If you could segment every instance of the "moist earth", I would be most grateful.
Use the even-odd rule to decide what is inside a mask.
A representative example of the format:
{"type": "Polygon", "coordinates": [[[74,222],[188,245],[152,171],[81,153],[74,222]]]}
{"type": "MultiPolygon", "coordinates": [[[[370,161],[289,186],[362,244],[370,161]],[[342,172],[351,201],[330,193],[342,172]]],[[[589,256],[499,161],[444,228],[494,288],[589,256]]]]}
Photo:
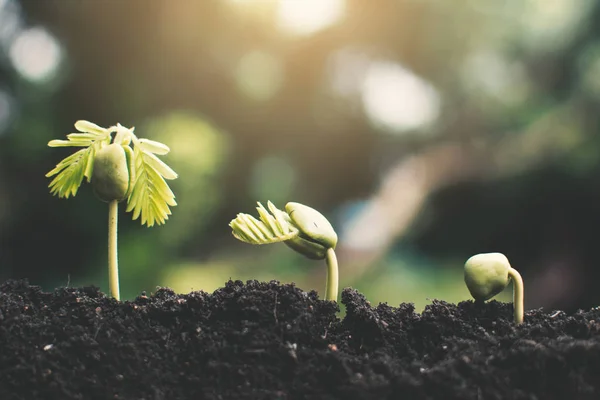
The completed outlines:
{"type": "Polygon", "coordinates": [[[568,315],[562,312],[527,311],[524,324],[517,326],[512,322],[512,305],[493,301],[483,304],[466,301],[456,305],[434,299],[419,315],[412,304],[372,306],[358,290],[345,289],[340,296],[347,313],[341,318],[337,303],[319,300],[315,291],[305,292],[291,284],[275,282],[231,281],[211,294],[200,291],[180,295],[167,288],[159,288],[153,295],[140,295],[133,301],[116,302],[94,287],[61,288],[49,293],[23,280],[9,281],[0,286],[0,399],[133,399],[137,400],[186,399],[571,399],[600,399],[600,307],[568,315]]]}

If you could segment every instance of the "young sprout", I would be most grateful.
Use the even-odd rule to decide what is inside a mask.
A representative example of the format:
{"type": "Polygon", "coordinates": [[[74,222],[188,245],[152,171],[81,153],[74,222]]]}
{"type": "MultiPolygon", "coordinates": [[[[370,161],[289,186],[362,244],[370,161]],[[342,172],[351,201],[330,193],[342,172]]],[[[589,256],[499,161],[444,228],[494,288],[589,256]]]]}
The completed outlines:
{"type": "Polygon", "coordinates": [[[47,145],[51,147],[81,147],[81,149],[62,160],[54,169],[47,173],[46,177],[55,176],[49,185],[51,193],[61,198],[75,196],[84,178],[92,184],[95,195],[101,200],[109,204],[108,243],[109,288],[111,296],[120,300],[117,255],[117,227],[118,203],[127,199],[127,212],[133,211],[133,219],[141,218],[141,223],[150,227],[156,224],[164,224],[171,212],[168,206],[176,206],[175,198],[165,179],[176,179],[178,175],[155,155],[166,155],[170,150],[166,145],[152,140],[138,138],[134,133],[134,128],[126,128],[119,124],[106,129],[87,121],[80,120],[75,123],[75,128],[80,132],[67,135],[68,140],[52,140],[47,145]]]}
{"type": "Polygon", "coordinates": [[[337,301],[339,280],[337,259],[334,250],[337,243],[337,235],[329,222],[321,213],[310,207],[294,202],[287,203],[284,211],[277,209],[269,200],[267,204],[271,214],[258,202],[258,209],[260,221],[248,214],[238,214],[236,218],[230,222],[234,237],[244,242],[258,245],[281,242],[296,251],[311,259],[325,259],[328,267],[325,295],[325,300],[337,301]]]}
{"type": "Polygon", "coordinates": [[[475,255],[468,259],[464,267],[464,280],[473,298],[477,301],[483,302],[493,297],[504,290],[512,279],[513,283],[514,320],[517,325],[523,322],[524,308],[524,292],[523,281],[520,274],[516,270],[512,268],[506,256],[500,253],[484,253],[475,255]]]}

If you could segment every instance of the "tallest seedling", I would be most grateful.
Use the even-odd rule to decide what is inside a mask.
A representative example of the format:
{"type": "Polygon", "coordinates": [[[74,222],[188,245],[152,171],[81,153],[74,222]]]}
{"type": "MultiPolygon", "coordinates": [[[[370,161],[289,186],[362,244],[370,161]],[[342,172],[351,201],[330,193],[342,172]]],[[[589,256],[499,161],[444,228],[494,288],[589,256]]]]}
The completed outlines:
{"type": "Polygon", "coordinates": [[[68,140],[52,140],[47,145],[51,147],[78,147],[82,148],[64,159],[52,170],[45,177],[54,177],[49,186],[51,193],[61,198],[75,196],[84,178],[92,184],[96,197],[109,204],[108,245],[109,286],[111,296],[120,300],[117,253],[117,229],[118,203],[126,199],[127,205],[126,212],[133,211],[133,219],[141,218],[142,225],[152,226],[165,223],[171,213],[169,206],[176,206],[175,196],[164,179],[177,179],[177,174],[156,156],[167,154],[170,150],[166,145],[152,140],[137,138],[133,128],[126,128],[119,124],[106,129],[87,121],[80,120],[75,123],[75,128],[80,132],[67,135],[68,140]]]}

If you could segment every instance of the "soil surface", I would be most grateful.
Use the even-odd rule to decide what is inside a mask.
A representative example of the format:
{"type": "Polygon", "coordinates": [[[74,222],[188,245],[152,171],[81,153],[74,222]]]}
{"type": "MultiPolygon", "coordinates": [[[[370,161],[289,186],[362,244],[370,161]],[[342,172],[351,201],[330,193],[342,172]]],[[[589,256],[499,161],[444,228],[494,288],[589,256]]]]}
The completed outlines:
{"type": "Polygon", "coordinates": [[[181,296],[163,287],[151,296],[140,295],[135,301],[116,302],[94,288],[62,288],[48,294],[24,281],[8,281],[0,287],[0,399],[138,399],[441,399],[600,399],[600,307],[570,315],[560,312],[547,313],[537,310],[526,312],[524,325],[516,326],[512,323],[512,305],[492,301],[482,305],[464,301],[457,305],[435,300],[419,315],[411,304],[372,306],[357,290],[345,289],[340,297],[347,310],[344,319],[338,318],[338,304],[318,300],[316,292],[305,292],[294,286],[272,283],[231,281],[211,295],[200,291],[181,296]]]}

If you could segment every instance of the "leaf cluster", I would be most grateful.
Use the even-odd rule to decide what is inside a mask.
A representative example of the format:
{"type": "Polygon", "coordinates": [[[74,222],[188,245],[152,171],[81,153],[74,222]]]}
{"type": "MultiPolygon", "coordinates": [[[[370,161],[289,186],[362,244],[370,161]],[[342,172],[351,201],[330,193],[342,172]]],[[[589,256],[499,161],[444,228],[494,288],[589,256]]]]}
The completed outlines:
{"type": "Polygon", "coordinates": [[[277,208],[270,201],[266,204],[271,212],[271,215],[259,201],[256,208],[259,214],[260,221],[249,214],[239,213],[235,219],[231,221],[229,225],[232,229],[232,233],[237,239],[246,243],[258,245],[282,242],[289,240],[299,235],[299,229],[296,227],[287,213],[277,208]]]}
{"type": "Polygon", "coordinates": [[[126,128],[118,124],[109,128],[104,128],[90,122],[80,120],[75,123],[75,127],[79,132],[66,135],[68,140],[52,140],[47,145],[51,147],[83,147],[59,162],[56,167],[47,173],[45,177],[54,177],[49,186],[51,193],[61,198],[67,198],[75,196],[85,177],[88,183],[92,181],[95,154],[101,149],[111,143],[113,132],[115,134],[113,143],[121,144],[129,153],[133,147],[133,162],[128,165],[131,189],[127,198],[127,212],[133,211],[133,220],[140,218],[142,224],[149,226],[164,224],[171,213],[170,207],[177,205],[174,195],[166,181],[176,179],[178,175],[169,166],[159,159],[156,155],[165,155],[170,151],[169,147],[159,142],[135,137],[134,128],[126,128]]]}

